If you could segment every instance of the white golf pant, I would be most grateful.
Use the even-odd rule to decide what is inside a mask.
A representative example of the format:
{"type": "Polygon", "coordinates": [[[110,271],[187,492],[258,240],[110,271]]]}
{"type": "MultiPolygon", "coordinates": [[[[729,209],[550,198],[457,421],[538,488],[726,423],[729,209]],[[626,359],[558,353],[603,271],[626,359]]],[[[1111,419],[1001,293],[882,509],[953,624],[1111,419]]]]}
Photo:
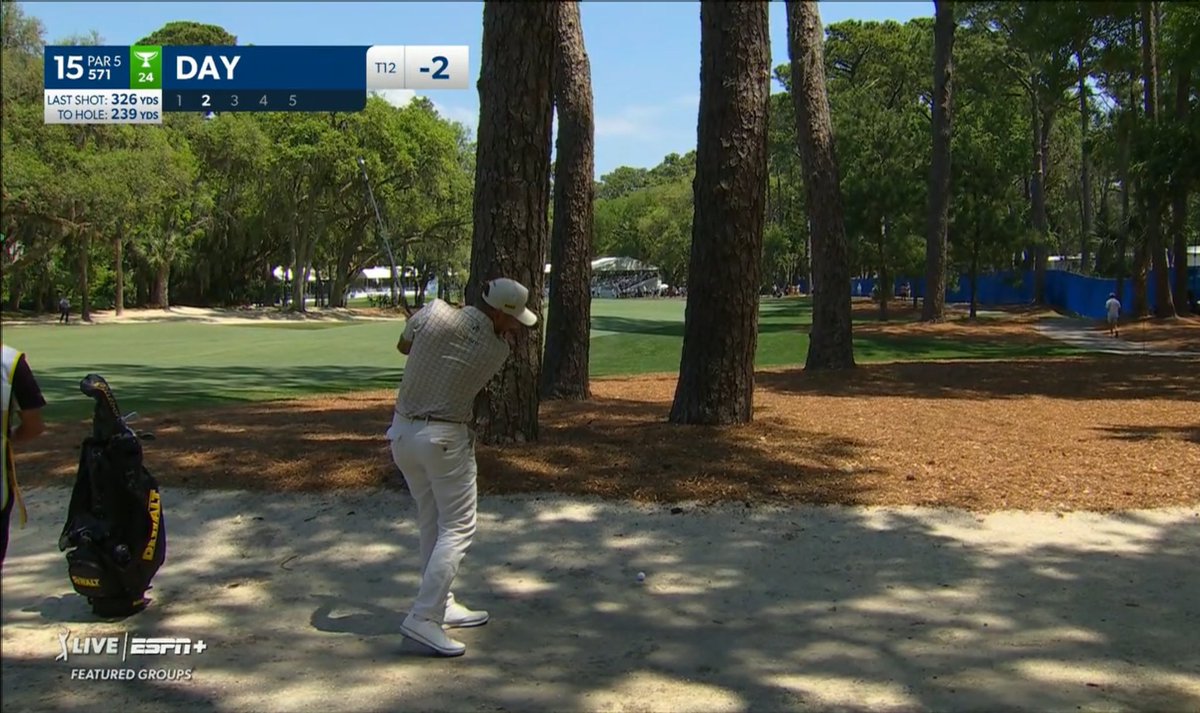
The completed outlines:
{"type": "Polygon", "coordinates": [[[472,540],[476,528],[477,476],[473,434],[466,425],[420,420],[412,420],[396,415],[388,433],[394,462],[400,469],[417,506],[420,548],[421,586],[410,613],[443,624],[447,605],[452,601],[451,588],[462,559],[472,540]]]}

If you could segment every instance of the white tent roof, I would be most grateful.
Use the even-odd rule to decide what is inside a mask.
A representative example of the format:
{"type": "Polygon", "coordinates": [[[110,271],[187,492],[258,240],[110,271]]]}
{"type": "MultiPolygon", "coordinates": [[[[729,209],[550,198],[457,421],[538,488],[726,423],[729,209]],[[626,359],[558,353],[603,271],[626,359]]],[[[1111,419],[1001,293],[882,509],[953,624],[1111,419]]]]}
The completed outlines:
{"type": "MultiPolygon", "coordinates": [[[[391,268],[388,266],[375,266],[362,269],[360,276],[366,279],[381,280],[391,280],[391,268]]],[[[405,268],[397,265],[397,276],[411,276],[416,274],[416,268],[410,266],[405,268]]],[[[455,276],[459,274],[455,271],[449,271],[450,276],[455,276]]]]}
{"type": "MultiPolygon", "coordinates": [[[[656,266],[628,257],[601,257],[592,261],[591,266],[593,272],[630,272],[659,270],[656,266]]],[[[544,273],[549,274],[551,270],[551,263],[546,263],[544,273]]]]}
{"type": "Polygon", "coordinates": [[[593,272],[623,272],[646,271],[659,270],[656,266],[641,261],[630,257],[602,257],[592,261],[592,268],[593,272]]]}
{"type": "MultiPolygon", "coordinates": [[[[367,279],[384,280],[391,280],[391,267],[369,267],[362,270],[362,276],[367,279]]],[[[404,273],[398,266],[397,271],[398,276],[404,273]]]]}

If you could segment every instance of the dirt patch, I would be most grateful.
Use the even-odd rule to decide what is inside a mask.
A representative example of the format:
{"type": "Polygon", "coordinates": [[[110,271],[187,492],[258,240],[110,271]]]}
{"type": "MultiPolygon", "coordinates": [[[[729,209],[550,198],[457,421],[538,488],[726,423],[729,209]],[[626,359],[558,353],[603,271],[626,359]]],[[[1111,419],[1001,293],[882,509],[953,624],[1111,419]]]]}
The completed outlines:
{"type": "MultiPolygon", "coordinates": [[[[1122,325],[1119,335],[1119,339],[1136,344],[1144,343],[1151,348],[1170,351],[1183,351],[1200,353],[1200,316],[1182,316],[1171,320],[1146,319],[1122,325]]],[[[1098,325],[1095,330],[1105,334],[1108,328],[1104,325],[1098,325]]]]}
{"type": "MultiPolygon", "coordinates": [[[[722,428],[674,426],[666,422],[676,383],[675,375],[595,380],[592,402],[543,404],[540,441],[528,447],[479,447],[481,493],[555,492],[656,502],[723,501],[955,506],[975,510],[1021,509],[1106,510],[1200,503],[1200,360],[1161,358],[1152,360],[1100,355],[1091,357],[1011,361],[874,364],[845,373],[821,374],[795,369],[759,372],[753,424],[722,428]]],[[[138,426],[156,431],[158,439],[146,444],[147,464],[166,485],[281,491],[357,488],[401,483],[383,437],[391,416],[391,391],[188,412],[170,418],[144,419],[138,426]]],[[[22,484],[72,480],[85,424],[54,424],[44,438],[18,456],[22,484]]]]}

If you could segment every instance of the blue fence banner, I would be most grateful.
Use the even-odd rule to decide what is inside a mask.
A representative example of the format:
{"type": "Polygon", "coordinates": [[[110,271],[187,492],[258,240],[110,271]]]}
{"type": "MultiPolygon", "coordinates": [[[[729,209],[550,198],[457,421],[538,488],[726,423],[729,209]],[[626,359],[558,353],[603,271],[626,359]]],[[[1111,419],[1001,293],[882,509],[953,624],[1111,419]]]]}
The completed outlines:
{"type": "MultiPolygon", "coordinates": [[[[1060,270],[1048,270],[1045,274],[1045,296],[1047,304],[1067,313],[1098,320],[1105,319],[1105,304],[1110,294],[1116,293],[1116,279],[1087,276],[1060,270]]],[[[993,272],[978,275],[975,284],[977,304],[982,307],[1030,304],[1034,301],[1034,271],[993,272]]],[[[971,299],[971,280],[969,274],[962,274],[947,290],[946,303],[969,303],[971,299]]],[[[910,297],[923,298],[925,291],[925,279],[900,277],[894,281],[894,300],[900,300],[901,286],[907,283],[911,289],[910,297]]],[[[851,294],[856,297],[869,297],[877,284],[876,278],[854,278],[851,284],[851,294]]],[[[1127,276],[1123,282],[1121,293],[1118,297],[1125,311],[1131,309],[1134,291],[1132,279],[1127,276]]],[[[1158,297],[1155,272],[1150,271],[1147,280],[1147,300],[1152,309],[1158,297]]],[[[1200,267],[1189,267],[1189,287],[1195,295],[1200,295],[1200,267]]],[[[1176,305],[1177,311],[1184,311],[1184,305],[1176,305]]]]}

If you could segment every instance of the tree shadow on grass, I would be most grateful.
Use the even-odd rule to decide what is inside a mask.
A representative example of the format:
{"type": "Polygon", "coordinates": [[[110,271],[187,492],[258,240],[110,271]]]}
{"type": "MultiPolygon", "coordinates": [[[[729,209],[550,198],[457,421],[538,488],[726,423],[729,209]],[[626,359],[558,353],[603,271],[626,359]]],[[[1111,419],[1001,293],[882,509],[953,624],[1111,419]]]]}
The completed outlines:
{"type": "Polygon", "coordinates": [[[761,388],[786,394],[838,396],[850,398],[894,396],[898,397],[938,399],[957,398],[1011,398],[1035,396],[1077,400],[1100,400],[1165,399],[1192,402],[1200,391],[1200,360],[1160,357],[1148,359],[1119,356],[1093,355],[1083,357],[1012,361],[1008,360],[865,364],[851,370],[836,372],[808,372],[796,369],[757,373],[756,382],[761,388]]]}
{"type": "Polygon", "coordinates": [[[312,394],[325,395],[397,387],[403,376],[403,367],[388,368],[334,365],[325,366],[235,367],[164,367],[134,364],[95,364],[86,372],[77,369],[49,368],[39,371],[37,376],[48,403],[46,419],[57,421],[72,421],[90,417],[94,402],[79,391],[79,382],[89,373],[98,373],[108,381],[122,409],[143,414],[175,413],[185,409],[233,404],[243,404],[275,398],[303,398],[312,394]]]}
{"type": "MultiPolygon", "coordinates": [[[[591,330],[612,333],[666,336],[683,338],[685,330],[684,321],[673,320],[639,319],[640,318],[596,315],[591,318],[591,330]]],[[[772,321],[760,321],[759,334],[797,331],[797,325],[788,322],[772,321]]]]}
{"type": "Polygon", "coordinates": [[[902,360],[917,361],[928,361],[950,359],[1011,359],[1033,357],[1073,356],[1084,353],[1077,349],[1057,342],[1020,342],[1004,336],[983,333],[978,335],[941,337],[910,335],[856,335],[854,339],[855,358],[863,362],[902,360]]]}

